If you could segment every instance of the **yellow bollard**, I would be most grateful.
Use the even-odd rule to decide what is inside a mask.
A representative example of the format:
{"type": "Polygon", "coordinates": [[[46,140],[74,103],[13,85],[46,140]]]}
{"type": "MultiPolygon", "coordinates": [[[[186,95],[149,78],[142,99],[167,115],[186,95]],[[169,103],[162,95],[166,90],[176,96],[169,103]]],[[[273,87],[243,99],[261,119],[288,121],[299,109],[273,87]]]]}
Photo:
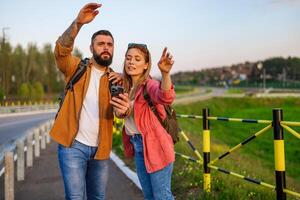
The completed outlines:
{"type": "Polygon", "coordinates": [[[208,118],[209,114],[209,110],[208,108],[204,108],[203,111],[203,164],[204,168],[203,179],[203,187],[205,192],[210,193],[211,191],[211,180],[210,167],[209,169],[208,164],[210,161],[210,137],[209,122],[208,118]]]}
{"type": "Polygon", "coordinates": [[[277,200],[285,200],[286,198],[286,193],[282,190],[286,188],[285,165],[285,155],[283,133],[283,129],[279,123],[283,120],[283,116],[282,109],[273,109],[273,120],[274,140],[274,150],[275,170],[276,190],[276,194],[277,200]]]}

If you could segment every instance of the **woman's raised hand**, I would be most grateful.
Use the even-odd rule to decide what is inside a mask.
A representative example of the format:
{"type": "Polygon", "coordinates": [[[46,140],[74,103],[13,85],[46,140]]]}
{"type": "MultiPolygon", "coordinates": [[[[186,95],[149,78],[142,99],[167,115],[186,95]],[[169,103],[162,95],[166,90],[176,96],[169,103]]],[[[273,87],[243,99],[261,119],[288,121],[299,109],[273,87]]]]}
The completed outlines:
{"type": "Polygon", "coordinates": [[[165,47],[163,51],[162,55],[158,63],[158,66],[162,74],[165,73],[165,74],[169,73],[174,63],[173,56],[168,52],[167,51],[167,47],[165,47]]]}

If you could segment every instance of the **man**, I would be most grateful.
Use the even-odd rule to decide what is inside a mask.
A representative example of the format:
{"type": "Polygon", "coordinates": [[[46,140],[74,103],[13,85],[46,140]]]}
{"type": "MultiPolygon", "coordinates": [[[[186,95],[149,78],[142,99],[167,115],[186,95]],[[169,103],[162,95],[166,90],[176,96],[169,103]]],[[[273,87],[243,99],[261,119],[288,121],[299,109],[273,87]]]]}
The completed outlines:
{"type": "MultiPolygon", "coordinates": [[[[86,72],[74,86],[74,89],[68,91],[65,97],[64,102],[58,114],[50,134],[53,139],[59,143],[58,148],[58,157],[65,188],[65,195],[66,199],[104,199],[108,176],[108,160],[112,145],[112,136],[113,110],[110,104],[109,80],[115,79],[114,82],[121,80],[117,73],[110,73],[109,65],[111,64],[114,50],[114,40],[112,34],[108,31],[102,30],[93,34],[91,41],[90,50],[93,55],[89,62],[86,72]]],[[[56,42],[55,53],[56,62],[60,71],[64,74],[67,83],[72,76],[81,60],[71,54],[73,47],[74,41],[81,27],[90,22],[96,17],[99,12],[97,9],[101,7],[101,4],[93,3],[89,3],[82,8],[77,17],[70,26],[56,42]]],[[[118,111],[126,115],[129,109],[129,102],[127,94],[122,96],[123,104],[118,111]]]]}

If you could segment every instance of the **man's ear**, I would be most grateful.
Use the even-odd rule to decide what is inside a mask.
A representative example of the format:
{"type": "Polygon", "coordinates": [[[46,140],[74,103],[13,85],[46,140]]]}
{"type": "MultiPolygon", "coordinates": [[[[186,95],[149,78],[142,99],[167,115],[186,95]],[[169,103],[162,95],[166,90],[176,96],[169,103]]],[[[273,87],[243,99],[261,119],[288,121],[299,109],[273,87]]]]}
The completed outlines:
{"type": "Polygon", "coordinates": [[[93,55],[93,47],[91,43],[90,45],[90,50],[93,55]]]}

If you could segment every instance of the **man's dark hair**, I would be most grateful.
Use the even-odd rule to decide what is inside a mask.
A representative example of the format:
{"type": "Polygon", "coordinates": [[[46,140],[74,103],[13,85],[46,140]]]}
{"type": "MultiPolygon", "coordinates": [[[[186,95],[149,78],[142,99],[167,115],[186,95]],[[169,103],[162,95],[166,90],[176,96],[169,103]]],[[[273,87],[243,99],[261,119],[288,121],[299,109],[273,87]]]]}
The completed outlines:
{"type": "Polygon", "coordinates": [[[93,40],[94,40],[96,36],[101,35],[103,35],[110,36],[114,42],[114,39],[110,31],[106,30],[100,30],[96,32],[92,35],[91,42],[91,44],[93,44],[93,40]]]}

